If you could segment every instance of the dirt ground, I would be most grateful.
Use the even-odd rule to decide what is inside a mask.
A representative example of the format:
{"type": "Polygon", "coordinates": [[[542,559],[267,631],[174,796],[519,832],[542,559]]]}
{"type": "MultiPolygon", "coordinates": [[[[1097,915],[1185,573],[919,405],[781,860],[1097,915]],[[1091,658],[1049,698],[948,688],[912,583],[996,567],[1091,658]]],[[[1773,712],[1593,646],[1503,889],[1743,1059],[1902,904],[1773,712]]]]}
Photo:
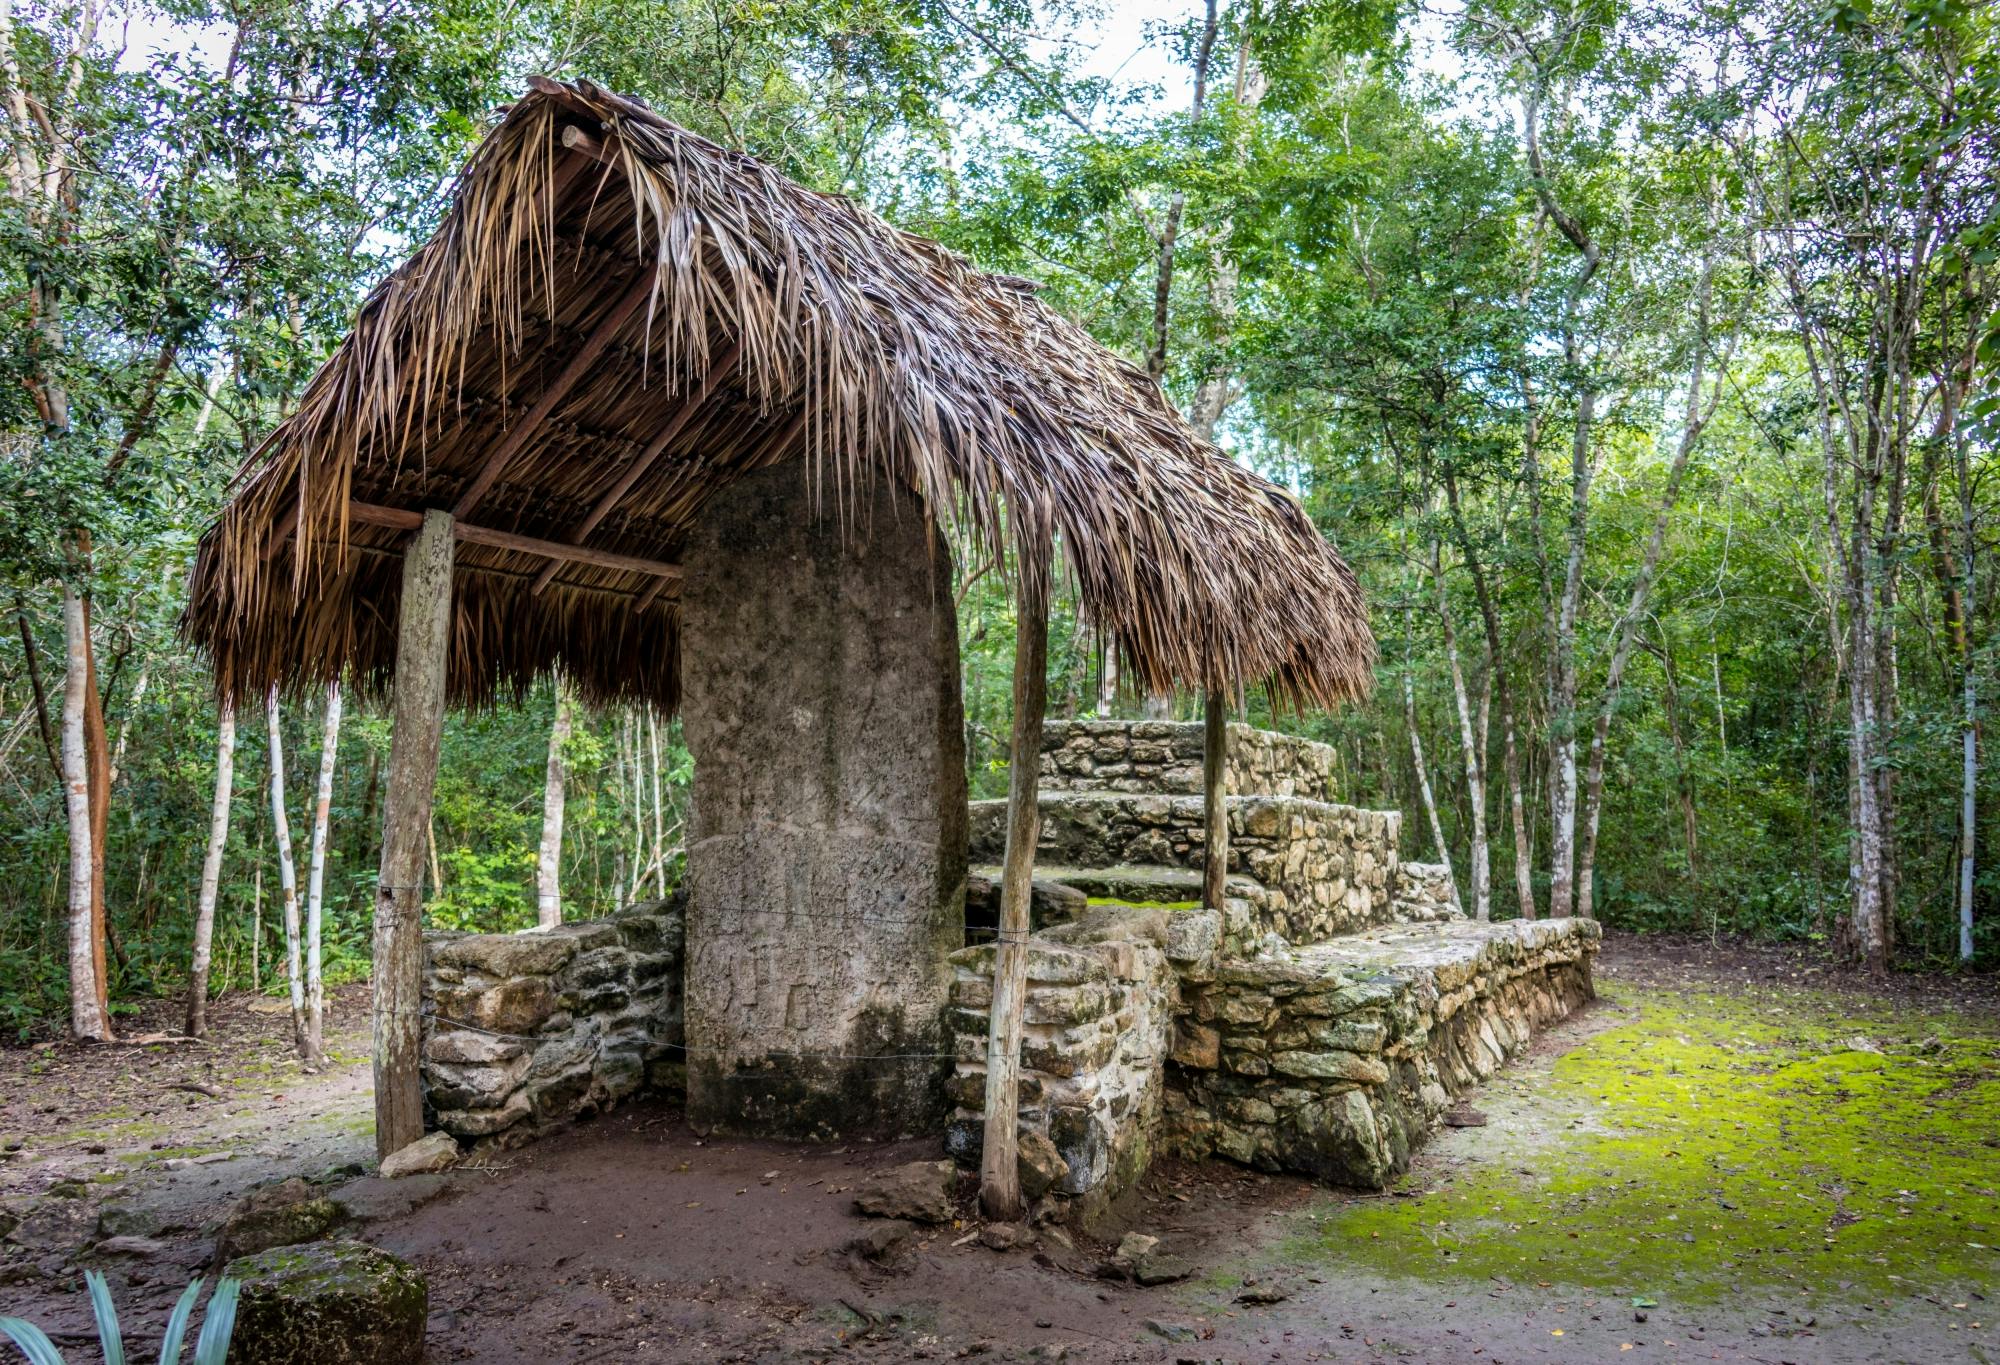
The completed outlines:
{"type": "Polygon", "coordinates": [[[88,1339],[77,1264],[103,1264],[145,1333],[209,1254],[211,1219],[239,1193],[283,1173],[327,1179],[362,1237],[417,1262],[431,1282],[429,1358],[436,1361],[749,1361],[1047,1359],[1082,1361],[1984,1361],[2000,1357],[1994,1278],[2000,1264],[2000,1146],[1980,1144],[2000,1110],[2000,1014],[1993,982],[1868,984],[1796,953],[1630,938],[1610,943],[1599,968],[1601,1002],[1548,1034],[1474,1098],[1488,1122],[1440,1134],[1393,1193],[1339,1193],[1222,1164],[1158,1167],[1121,1216],[1197,1267],[1191,1280],[1151,1289],[1098,1277],[1105,1249],[1045,1230],[1037,1246],[996,1253],[979,1244],[972,1219],[922,1235],[885,1268],[849,1249],[870,1224],[852,1213],[850,1188],[871,1168],[938,1155],[935,1142],[836,1147],[699,1138],[668,1107],[634,1106],[478,1168],[393,1183],[358,1177],[371,1157],[363,997],[344,995],[335,1011],[333,1067],[307,1077],[286,1059],[286,1018],[225,1001],[212,1043],[0,1051],[0,1147],[21,1143],[0,1167],[7,1206],[25,1215],[0,1262],[0,1310],[41,1321],[66,1345],[88,1339]],[[1866,1085],[1922,1070],[1910,1123],[1972,1136],[1898,1157],[1908,1133],[1889,1125],[1875,1166],[1815,1175],[1827,1137],[1808,1121],[1847,1094],[1861,1125],[1883,1126],[1866,1085]],[[1753,1221],[1733,1242],[1690,1206],[1711,1203],[1706,1219],[1757,1214],[1753,1201],[1814,1201],[1810,1233],[1781,1248],[1753,1221]],[[1654,1045],[1652,1029],[1686,1052],[1660,1068],[1677,1088],[1670,1111],[1601,1079],[1654,1045]],[[1751,1174],[1717,1165],[1685,1189],[1655,1171],[1710,1128],[1751,1174]],[[1783,1083],[1771,1114],[1727,1110],[1745,1077],[1725,1063],[1753,1058],[1783,1083]],[[136,1230],[157,1243],[139,1258],[76,1260],[73,1244],[136,1230]],[[1744,1184],[1764,1168],[1807,1171],[1798,1188],[1744,1184]],[[1928,1164],[1939,1189],[1898,1165],[1928,1164]],[[1842,1065],[1831,1093],[1819,1073],[1842,1065]]]}

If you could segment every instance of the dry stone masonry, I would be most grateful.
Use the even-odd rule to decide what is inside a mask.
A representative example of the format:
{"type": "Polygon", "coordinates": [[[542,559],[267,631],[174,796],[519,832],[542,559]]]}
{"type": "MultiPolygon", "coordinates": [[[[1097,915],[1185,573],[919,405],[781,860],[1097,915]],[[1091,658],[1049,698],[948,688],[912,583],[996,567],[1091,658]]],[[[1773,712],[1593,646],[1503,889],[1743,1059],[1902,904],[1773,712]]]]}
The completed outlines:
{"type": "Polygon", "coordinates": [[[427,1124],[481,1147],[509,1147],[612,1105],[644,1088],[678,1088],[682,1067],[683,912],[678,901],[636,905],[616,917],[512,934],[473,935],[439,932],[427,935],[423,1069],[427,1124]]]}
{"type": "MultiPolygon", "coordinates": [[[[1238,726],[1228,728],[1230,874],[1222,907],[1198,905],[1203,848],[1199,726],[1092,722],[1049,727],[1036,876],[1086,893],[1089,908],[1076,922],[1039,927],[1031,942],[1022,1102],[1024,1188],[1032,1139],[1047,1137],[1063,1162],[1036,1215],[1094,1221],[1159,1153],[1233,1161],[1376,1189],[1394,1177],[1445,1110],[1541,1029],[1590,998],[1597,925],[1579,920],[1478,925],[1462,915],[1448,867],[1399,860],[1400,816],[1333,803],[1331,750],[1238,726]],[[1150,1061],[1162,1018],[1168,1022],[1163,1066],[1150,1061]]],[[[976,1162],[982,1122],[991,949],[956,954],[952,1026],[958,1042],[949,1148],[961,1162],[976,1162]]],[[[996,864],[1004,848],[1004,803],[973,803],[973,863],[996,864]]]]}
{"type": "MultiPolygon", "coordinates": [[[[1400,816],[1333,803],[1331,750],[1240,726],[1228,727],[1230,870],[1222,906],[1201,905],[1200,726],[1090,722],[1050,726],[1027,967],[1020,1100],[1022,1186],[1036,1218],[1095,1225],[1159,1154],[1230,1161],[1376,1189],[1395,1177],[1448,1108],[1546,1027],[1592,997],[1593,921],[1471,923],[1460,911],[1448,867],[1399,859],[1400,816]]],[[[937,837],[966,829],[948,816],[922,821],[905,793],[871,789],[839,798],[916,839],[873,859],[848,828],[809,856],[781,841],[767,845],[796,873],[770,888],[773,919],[720,927],[676,901],[545,933],[430,936],[424,1055],[427,1121],[464,1144],[507,1147],[646,1090],[690,1097],[690,1118],[773,1133],[907,1131],[916,1116],[935,1114],[951,1158],[976,1166],[981,1145],[994,948],[977,937],[998,918],[991,872],[937,853],[937,837]],[[814,1031],[817,1009],[793,1019],[801,984],[842,994],[845,1021],[885,1010],[879,1034],[814,1031]],[[726,1067],[688,1075],[705,1052],[682,1021],[698,994],[721,1023],[726,1067]],[[920,1066],[888,1076],[855,1071],[841,1052],[912,1054],[920,1066]],[[828,1051],[823,1068],[760,1065],[752,1053],[788,1047],[828,1051]],[[851,972],[798,976],[815,954],[841,953],[851,972]]],[[[997,864],[1004,848],[1003,803],[973,803],[969,839],[973,864],[997,864]]],[[[768,842],[751,804],[725,868],[768,842]]],[[[919,1162],[912,1178],[948,1191],[950,1176],[919,1162]]],[[[740,884],[696,874],[695,897],[740,884]]]]}

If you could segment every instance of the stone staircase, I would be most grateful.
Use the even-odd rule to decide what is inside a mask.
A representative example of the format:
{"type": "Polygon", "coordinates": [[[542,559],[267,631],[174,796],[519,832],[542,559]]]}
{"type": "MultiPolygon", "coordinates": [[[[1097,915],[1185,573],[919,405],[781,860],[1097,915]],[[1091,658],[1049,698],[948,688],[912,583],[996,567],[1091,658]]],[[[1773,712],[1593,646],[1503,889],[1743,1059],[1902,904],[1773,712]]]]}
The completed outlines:
{"type": "MultiPolygon", "coordinates": [[[[1334,1183],[1379,1188],[1395,1177],[1445,1110],[1547,1025],[1590,998],[1597,925],[1585,920],[1476,924],[1458,909],[1445,868],[1399,859],[1400,814],[1338,804],[1331,747],[1231,724],[1225,766],[1230,868],[1223,906],[1203,906],[1202,725],[1087,721],[1049,724],[1042,753],[1036,908],[1025,1013],[1021,1118],[1025,1149],[1056,1154],[1023,1177],[1040,1215],[1093,1223],[1160,1152],[1305,1173],[1334,1183]]],[[[958,952],[948,1029],[956,1040],[949,1150],[962,1161],[978,1160],[993,949],[977,945],[958,952]]],[[[975,884],[990,886],[1004,851],[1005,801],[973,802],[970,835],[975,884]]]]}

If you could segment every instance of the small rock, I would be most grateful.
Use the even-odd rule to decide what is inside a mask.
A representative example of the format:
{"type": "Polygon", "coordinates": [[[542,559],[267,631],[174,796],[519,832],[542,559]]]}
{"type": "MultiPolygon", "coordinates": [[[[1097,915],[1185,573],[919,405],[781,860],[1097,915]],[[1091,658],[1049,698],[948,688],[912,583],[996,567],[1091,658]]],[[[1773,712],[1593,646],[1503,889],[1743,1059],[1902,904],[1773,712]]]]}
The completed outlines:
{"type": "Polygon", "coordinates": [[[1031,1201],[1040,1198],[1070,1174],[1070,1168],[1053,1143],[1045,1134],[1028,1129],[1019,1135],[1017,1162],[1021,1192],[1024,1198],[1031,1201]]]}
{"type": "Polygon", "coordinates": [[[98,1255],[148,1257],[159,1255],[167,1250],[166,1243],[144,1236],[127,1234],[110,1237],[98,1243],[94,1249],[98,1255]]]}
{"type": "Polygon", "coordinates": [[[112,1203],[100,1208],[95,1229],[100,1238],[115,1238],[123,1236],[151,1237],[163,1229],[163,1220],[154,1211],[127,1203],[112,1203]]]}
{"type": "Polygon", "coordinates": [[[874,1173],[863,1180],[856,1189],[854,1208],[865,1216],[900,1219],[929,1224],[941,1224],[949,1221],[952,1214],[951,1198],[955,1167],[948,1161],[929,1162],[918,1161],[874,1173]]]}
{"type": "Polygon", "coordinates": [[[381,1162],[380,1173],[383,1178],[390,1179],[436,1172],[455,1164],[459,1156],[457,1141],[445,1132],[433,1132],[393,1152],[381,1162]]]}
{"type": "Polygon", "coordinates": [[[1245,1287],[1236,1295],[1236,1302],[1248,1305],[1269,1305],[1285,1301],[1291,1297],[1290,1291],[1282,1286],[1271,1284],[1253,1284],[1245,1287]]]}
{"type": "Polygon", "coordinates": [[[848,1250],[875,1264],[887,1264],[897,1259],[906,1248],[914,1230],[914,1225],[907,1221],[896,1219],[888,1219],[873,1224],[846,1244],[848,1250]]]}
{"type": "Polygon", "coordinates": [[[1468,1107],[1461,1107],[1445,1113],[1442,1117],[1443,1124],[1448,1127],[1459,1128],[1485,1126],[1489,1123],[1487,1115],[1482,1111],[1468,1107]]]}
{"type": "Polygon", "coordinates": [[[993,1223],[981,1228],[978,1239],[983,1246],[996,1251],[1006,1251],[1033,1241],[1034,1233],[1024,1225],[1017,1223],[993,1223]]]}
{"type": "Polygon", "coordinates": [[[280,1247],[230,1262],[223,1273],[243,1281],[236,1327],[229,1353],[230,1365],[421,1365],[428,1308],[427,1286],[422,1275],[397,1257],[359,1242],[336,1242],[303,1247],[280,1247]]]}
{"type": "Polygon", "coordinates": [[[1189,1278],[1193,1273],[1193,1265],[1179,1256],[1157,1253],[1139,1258],[1134,1262],[1134,1279],[1143,1286],[1154,1286],[1175,1282],[1189,1278]]]}
{"type": "Polygon", "coordinates": [[[1194,1328],[1187,1324],[1158,1319],[1148,1319],[1145,1324],[1148,1330],[1167,1341],[1180,1343],[1196,1341],[1199,1335],[1194,1328]]]}
{"type": "Polygon", "coordinates": [[[295,1177],[252,1191],[230,1208],[217,1235],[214,1260],[218,1264],[273,1248],[290,1246],[322,1238],[342,1221],[344,1213],[334,1201],[319,1194],[303,1180],[295,1177]]]}
{"type": "Polygon", "coordinates": [[[1158,1237],[1136,1232],[1128,1232],[1121,1238],[1115,1254],[1120,1258],[1135,1262],[1149,1254],[1157,1248],[1159,1241],[1158,1237]]]}

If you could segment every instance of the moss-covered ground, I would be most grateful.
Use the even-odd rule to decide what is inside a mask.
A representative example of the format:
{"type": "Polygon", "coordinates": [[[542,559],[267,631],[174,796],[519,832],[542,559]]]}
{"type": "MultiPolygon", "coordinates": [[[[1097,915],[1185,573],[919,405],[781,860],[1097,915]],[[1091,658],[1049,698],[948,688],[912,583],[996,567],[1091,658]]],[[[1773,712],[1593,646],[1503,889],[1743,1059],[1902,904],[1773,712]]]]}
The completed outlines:
{"type": "Polygon", "coordinates": [[[1447,1132],[1391,1196],[1359,1199],[1328,1195],[1303,1212],[1284,1248],[1285,1260],[1402,1276],[1573,1286],[1642,1299],[1667,1295],[1692,1303],[1763,1291],[1832,1302],[1919,1295],[1992,1318],[2000,1306],[1979,1301],[2000,1282],[2000,1029],[1992,1019],[1932,1013],[1808,991],[1673,990],[1623,985],[1606,990],[1593,1024],[1609,1023],[1557,1057],[1513,1066],[1471,1100],[1489,1113],[1490,1125],[1447,1132]]]}

